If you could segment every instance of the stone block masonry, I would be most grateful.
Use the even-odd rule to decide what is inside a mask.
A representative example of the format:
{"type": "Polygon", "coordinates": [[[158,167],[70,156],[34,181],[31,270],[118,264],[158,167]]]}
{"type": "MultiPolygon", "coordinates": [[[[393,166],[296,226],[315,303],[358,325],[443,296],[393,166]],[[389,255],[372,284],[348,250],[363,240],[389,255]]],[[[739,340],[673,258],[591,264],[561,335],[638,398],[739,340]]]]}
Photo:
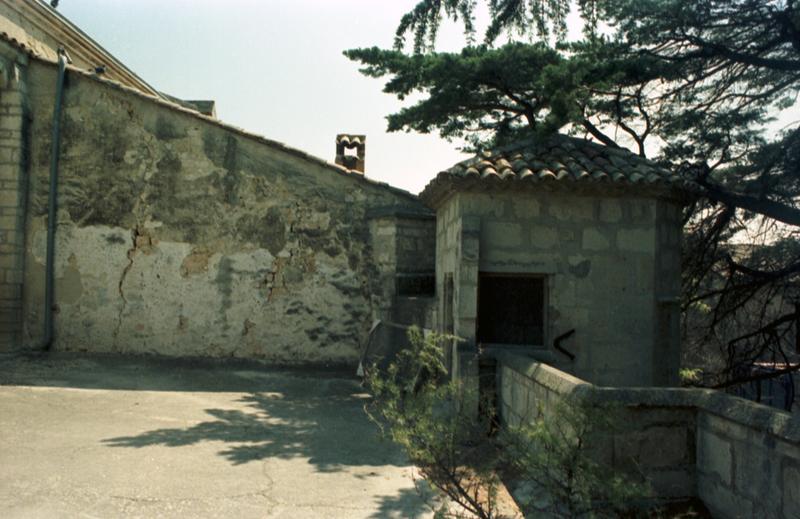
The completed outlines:
{"type": "Polygon", "coordinates": [[[23,134],[25,119],[23,70],[12,60],[0,56],[0,351],[8,351],[19,347],[22,339],[22,289],[24,277],[24,248],[25,178],[23,165],[24,153],[24,145],[23,134]]]}
{"type": "Polygon", "coordinates": [[[623,413],[611,441],[591,445],[592,454],[617,469],[644,475],[650,482],[657,497],[669,499],[699,497],[714,516],[724,519],[745,518],[794,519],[800,517],[800,419],[784,412],[712,390],[663,388],[618,388],[594,386],[548,365],[511,353],[498,354],[498,409],[503,425],[513,427],[536,418],[542,408],[545,416],[554,403],[568,395],[588,395],[595,401],[620,405],[623,413]]]}
{"type": "MultiPolygon", "coordinates": [[[[664,258],[679,258],[679,242],[666,239],[680,234],[680,222],[667,216],[679,213],[678,204],[633,192],[548,190],[544,189],[525,191],[497,190],[457,192],[445,200],[437,210],[437,284],[442,295],[446,275],[453,274],[452,309],[454,313],[452,332],[468,341],[476,340],[476,323],[481,322],[478,313],[478,287],[482,275],[542,277],[544,282],[541,349],[548,349],[571,373],[597,384],[621,386],[674,385],[671,375],[678,372],[679,314],[675,314],[681,267],[664,258]],[[565,347],[575,355],[572,359],[553,348],[555,338],[572,330],[565,347]]],[[[440,302],[440,314],[446,320],[444,302],[440,302]]]]}
{"type": "Polygon", "coordinates": [[[377,271],[377,278],[372,290],[374,319],[427,328],[433,327],[434,288],[432,284],[435,265],[435,220],[433,214],[426,212],[397,211],[390,208],[378,208],[369,213],[371,241],[374,265],[377,271]]]}

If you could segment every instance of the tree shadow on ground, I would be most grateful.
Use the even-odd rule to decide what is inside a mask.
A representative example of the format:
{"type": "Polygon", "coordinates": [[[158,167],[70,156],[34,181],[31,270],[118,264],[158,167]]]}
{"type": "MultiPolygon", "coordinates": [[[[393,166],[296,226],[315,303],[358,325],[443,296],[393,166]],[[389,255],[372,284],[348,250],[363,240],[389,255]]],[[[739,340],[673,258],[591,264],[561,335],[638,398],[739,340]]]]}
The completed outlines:
{"type": "Polygon", "coordinates": [[[372,518],[379,519],[390,517],[407,517],[411,518],[426,517],[432,515],[434,509],[439,502],[436,497],[433,491],[424,480],[415,480],[415,488],[408,488],[400,490],[396,495],[390,496],[382,496],[379,500],[379,507],[371,516],[372,518]]]}
{"type": "MultiPolygon", "coordinates": [[[[204,445],[196,451],[218,456],[235,466],[261,461],[265,463],[264,470],[295,470],[269,464],[269,460],[296,460],[322,475],[323,484],[351,493],[362,488],[373,493],[363,498],[377,510],[374,517],[418,517],[428,515],[429,511],[415,491],[402,478],[409,466],[408,458],[396,445],[380,438],[378,429],[366,416],[363,407],[369,398],[353,376],[354,369],[275,368],[256,362],[66,354],[0,357],[0,385],[91,390],[71,394],[103,399],[106,392],[123,391],[112,400],[132,404],[119,416],[122,420],[129,412],[137,413],[134,423],[154,423],[150,419],[185,420],[179,426],[161,427],[103,439],[102,444],[112,449],[145,449],[149,447],[187,447],[204,445]]],[[[298,481],[309,484],[310,500],[314,500],[313,481],[302,480],[310,473],[301,469],[298,481]]],[[[195,456],[190,449],[185,455],[195,456]]]]}
{"type": "Polygon", "coordinates": [[[131,436],[116,437],[103,440],[107,446],[137,448],[159,445],[173,447],[187,446],[203,442],[220,442],[226,445],[218,454],[236,465],[269,458],[287,459],[297,457],[307,457],[317,470],[324,472],[338,471],[347,466],[405,466],[409,463],[394,445],[380,439],[377,429],[366,417],[363,408],[366,398],[355,381],[347,380],[272,376],[273,391],[250,393],[234,401],[231,409],[205,409],[210,419],[184,428],[162,428],[131,436]]]}

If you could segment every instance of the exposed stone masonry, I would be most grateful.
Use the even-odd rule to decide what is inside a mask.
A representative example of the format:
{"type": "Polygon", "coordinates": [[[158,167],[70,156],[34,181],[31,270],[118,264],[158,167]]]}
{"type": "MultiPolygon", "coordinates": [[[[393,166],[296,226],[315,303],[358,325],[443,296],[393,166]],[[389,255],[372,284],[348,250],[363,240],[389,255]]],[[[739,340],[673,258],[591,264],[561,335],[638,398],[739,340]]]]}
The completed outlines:
{"type": "Polygon", "coordinates": [[[22,288],[24,277],[24,218],[25,210],[24,189],[25,181],[23,164],[24,156],[24,144],[23,135],[25,115],[24,104],[24,84],[20,67],[11,59],[0,57],[0,351],[11,349],[20,342],[22,329],[22,288]]]}
{"type": "MultiPolygon", "coordinates": [[[[427,211],[413,195],[222,124],[70,69],[64,103],[58,187],[59,202],[55,266],[55,350],[262,358],[277,363],[355,365],[373,319],[372,297],[377,283],[367,215],[374,208],[393,208],[414,212],[427,211]]],[[[27,199],[25,234],[23,310],[20,318],[20,286],[13,287],[14,313],[5,319],[24,322],[24,347],[38,343],[41,334],[50,136],[56,67],[32,59],[28,68],[30,106],[28,179],[11,187],[8,203],[27,199]]]]}

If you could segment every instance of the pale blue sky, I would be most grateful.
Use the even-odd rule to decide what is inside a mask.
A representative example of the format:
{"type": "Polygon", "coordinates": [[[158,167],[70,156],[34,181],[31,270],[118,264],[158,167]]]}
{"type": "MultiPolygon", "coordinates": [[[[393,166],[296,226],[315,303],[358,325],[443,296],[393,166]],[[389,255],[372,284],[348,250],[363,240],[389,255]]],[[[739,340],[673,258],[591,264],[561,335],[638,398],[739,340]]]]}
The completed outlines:
{"type": "MultiPolygon", "coordinates": [[[[467,157],[455,151],[456,145],[441,140],[438,136],[399,133],[387,134],[385,116],[401,106],[394,97],[381,93],[383,82],[360,75],[357,65],[342,56],[343,49],[374,45],[390,47],[399,18],[417,2],[408,0],[61,0],[58,10],[155,88],[184,99],[215,99],[219,119],[333,162],[335,134],[344,132],[367,134],[366,170],[369,177],[418,193],[436,173],[467,157]]],[[[443,33],[440,48],[458,48],[463,42],[459,28],[452,27],[443,33]]]]}
{"type": "MultiPolygon", "coordinates": [[[[369,177],[418,193],[436,173],[469,156],[457,152],[457,143],[449,143],[434,135],[386,133],[386,115],[402,107],[395,97],[382,93],[383,80],[362,77],[357,65],[341,55],[344,49],[370,46],[391,47],[397,23],[419,0],[61,0],[57,9],[156,89],[184,99],[215,99],[218,117],[223,121],[305,151],[333,162],[336,133],[362,133],[367,135],[366,170],[369,177]]],[[[436,44],[439,50],[458,50],[465,44],[460,25],[444,24],[436,44]]],[[[797,110],[784,110],[770,128],[778,129],[797,122],[797,110]]],[[[576,12],[569,21],[571,35],[577,36],[581,30],[576,12]]],[[[479,14],[479,26],[489,18],[485,12],[479,14]]]]}

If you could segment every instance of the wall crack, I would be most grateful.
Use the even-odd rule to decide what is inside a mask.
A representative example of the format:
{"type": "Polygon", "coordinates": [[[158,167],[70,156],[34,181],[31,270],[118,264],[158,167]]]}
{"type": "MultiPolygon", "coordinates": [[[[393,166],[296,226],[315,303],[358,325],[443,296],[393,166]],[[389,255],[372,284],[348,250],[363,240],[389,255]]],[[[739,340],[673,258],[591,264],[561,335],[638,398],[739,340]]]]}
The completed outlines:
{"type": "Polygon", "coordinates": [[[113,335],[116,340],[122,325],[123,314],[126,309],[128,301],[125,295],[123,286],[126,278],[134,263],[134,259],[140,243],[140,237],[143,236],[138,226],[131,230],[131,247],[127,252],[128,263],[123,270],[118,283],[118,292],[122,302],[120,309],[117,316],[117,322],[113,335]]]}

